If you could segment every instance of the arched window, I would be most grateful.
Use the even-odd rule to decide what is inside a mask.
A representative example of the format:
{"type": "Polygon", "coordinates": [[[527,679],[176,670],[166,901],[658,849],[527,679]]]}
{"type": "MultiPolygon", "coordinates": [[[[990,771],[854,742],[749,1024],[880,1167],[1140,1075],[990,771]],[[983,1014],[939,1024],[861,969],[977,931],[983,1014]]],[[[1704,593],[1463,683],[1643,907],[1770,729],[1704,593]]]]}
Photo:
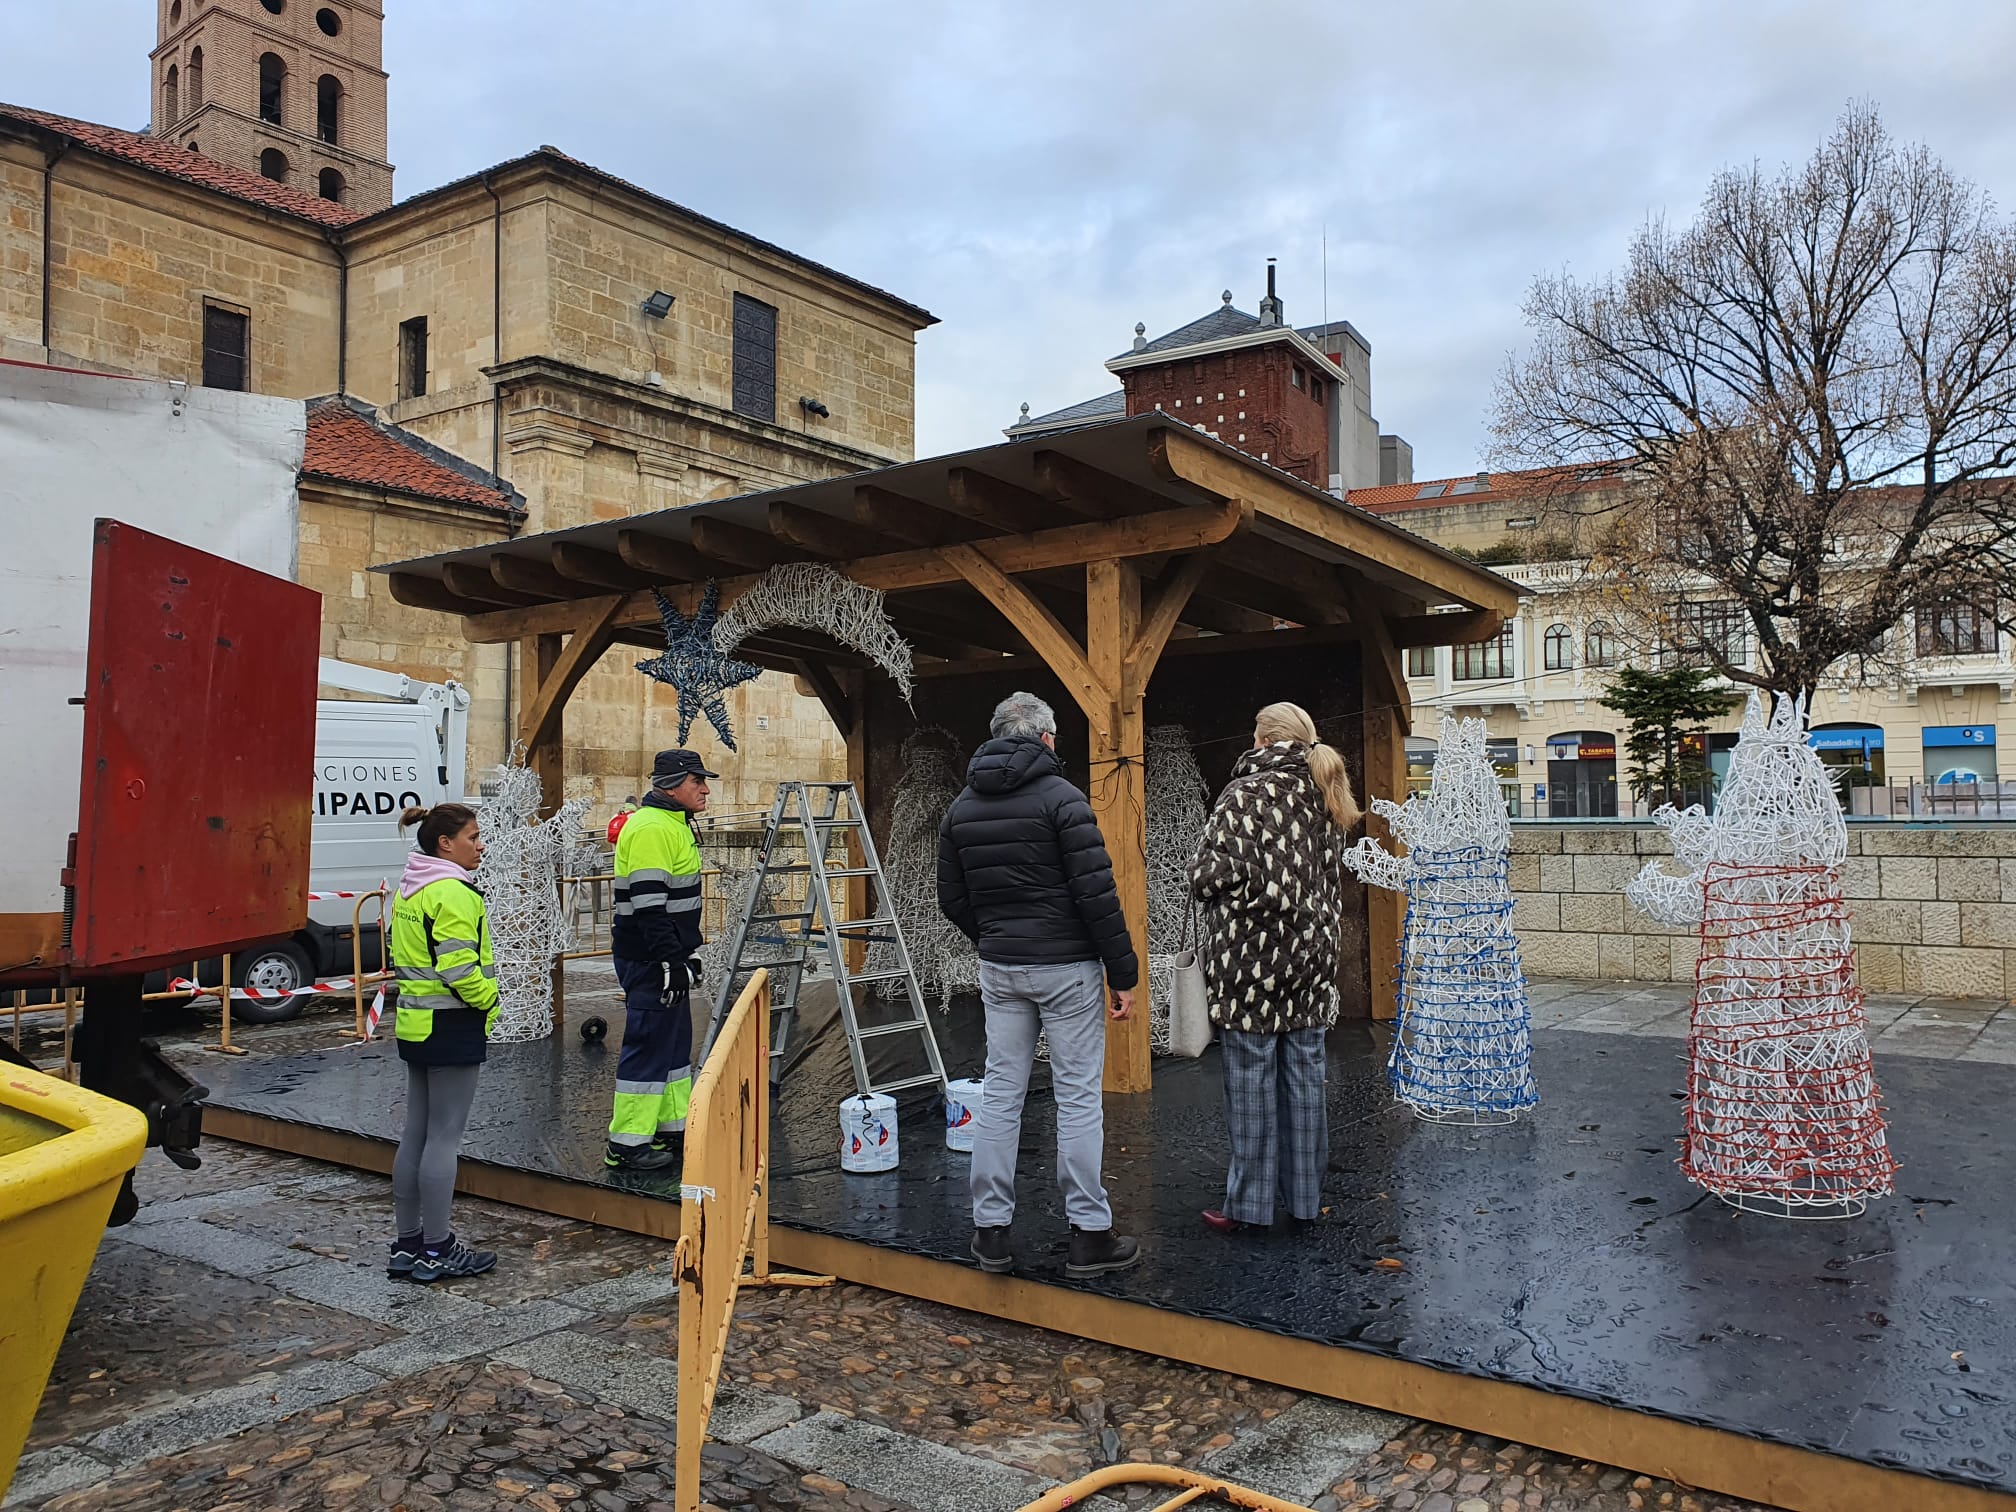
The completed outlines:
{"type": "Polygon", "coordinates": [[[259,114],[261,120],[274,125],[284,124],[282,108],[283,88],[286,75],[286,64],[277,54],[265,53],[259,59],[259,114]]]}
{"type": "Polygon", "coordinates": [[[183,7],[182,0],[172,0],[169,10],[169,24],[171,28],[179,27],[181,23],[183,7]]]}
{"type": "Polygon", "coordinates": [[[319,176],[319,192],[322,198],[338,203],[343,203],[347,183],[340,171],[332,167],[321,169],[319,176]]]}
{"type": "Polygon", "coordinates": [[[289,173],[289,163],[285,154],[278,149],[268,148],[260,154],[260,172],[265,178],[283,183],[287,181],[289,173]]]}
{"type": "Polygon", "coordinates": [[[1572,632],[1565,623],[1556,623],[1549,626],[1544,634],[1543,645],[1544,656],[1543,665],[1546,671],[1571,670],[1574,664],[1572,632]]]}
{"type": "Polygon", "coordinates": [[[171,63],[166,73],[163,90],[162,107],[162,123],[164,127],[172,126],[179,116],[179,68],[171,63]]]}
{"type": "Polygon", "coordinates": [[[200,153],[200,147],[198,141],[192,140],[187,144],[187,150],[193,153],[200,153]]]}
{"type": "Polygon", "coordinates": [[[1609,628],[1604,622],[1598,621],[1590,625],[1587,634],[1587,665],[1593,668],[1607,668],[1615,665],[1617,653],[1615,643],[1609,628]]]}
{"type": "Polygon", "coordinates": [[[343,94],[341,82],[334,76],[324,74],[317,82],[317,136],[329,144],[336,144],[339,139],[340,102],[343,94]]]}
{"type": "Polygon", "coordinates": [[[191,50],[187,68],[187,106],[191,112],[203,105],[203,49],[199,46],[191,50]]]}

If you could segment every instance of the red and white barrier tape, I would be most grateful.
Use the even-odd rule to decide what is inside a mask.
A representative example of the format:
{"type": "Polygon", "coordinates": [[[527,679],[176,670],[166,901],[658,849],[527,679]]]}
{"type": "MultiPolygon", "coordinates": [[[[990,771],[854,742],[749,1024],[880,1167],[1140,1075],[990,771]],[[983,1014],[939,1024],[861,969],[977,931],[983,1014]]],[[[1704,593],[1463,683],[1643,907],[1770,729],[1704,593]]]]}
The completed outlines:
{"type": "MultiPolygon", "coordinates": [[[[233,998],[256,1001],[278,1001],[289,997],[331,995],[350,991],[357,985],[359,978],[343,977],[309,984],[287,991],[254,988],[234,987],[231,994],[233,998]]],[[[171,980],[168,991],[216,996],[216,987],[205,988],[188,979],[179,977],[171,980]]],[[[376,978],[367,977],[363,979],[367,985],[376,978]]]]}
{"type": "Polygon", "coordinates": [[[347,891],[310,891],[307,895],[308,901],[325,901],[373,896],[375,892],[385,890],[382,882],[379,890],[347,891]]]}

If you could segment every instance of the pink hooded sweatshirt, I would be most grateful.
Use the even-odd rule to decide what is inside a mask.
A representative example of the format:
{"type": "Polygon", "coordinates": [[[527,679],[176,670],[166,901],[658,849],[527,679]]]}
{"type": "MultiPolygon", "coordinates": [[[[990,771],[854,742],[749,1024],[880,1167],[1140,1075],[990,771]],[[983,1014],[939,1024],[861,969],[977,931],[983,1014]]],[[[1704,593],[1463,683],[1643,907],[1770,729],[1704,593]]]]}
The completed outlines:
{"type": "Polygon", "coordinates": [[[473,876],[458,865],[439,857],[416,851],[409,854],[399,887],[399,896],[410,897],[429,884],[446,879],[460,880],[473,886],[473,876]]]}

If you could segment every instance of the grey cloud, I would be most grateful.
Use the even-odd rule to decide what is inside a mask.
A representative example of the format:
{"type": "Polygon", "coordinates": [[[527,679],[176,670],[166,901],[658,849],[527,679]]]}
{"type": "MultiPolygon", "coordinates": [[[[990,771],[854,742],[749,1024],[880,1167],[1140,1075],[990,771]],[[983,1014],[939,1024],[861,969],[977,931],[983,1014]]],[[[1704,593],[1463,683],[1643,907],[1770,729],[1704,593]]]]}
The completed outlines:
{"type": "MultiPolygon", "coordinates": [[[[2016,199],[2016,128],[2004,106],[2016,7],[1844,0],[1620,6],[1612,0],[1421,1],[1404,7],[1294,0],[1227,6],[1196,0],[1027,0],[1011,5],[756,0],[732,7],[667,0],[386,0],[394,156],[409,193],[545,142],[926,304],[946,319],[919,342],[919,449],[935,451],[987,442],[1026,398],[1040,411],[1102,391],[1101,360],[1124,346],[1137,318],[1158,332],[1208,310],[1227,284],[1252,308],[1266,255],[1279,255],[1291,319],[1323,313],[1322,236],[1328,227],[1328,313],[1352,320],[1374,343],[1376,413],[1412,440],[1423,475],[1470,471],[1484,453],[1483,422],[1496,369],[1522,338],[1518,306],[1534,273],[1564,266],[1594,274],[1618,264],[1630,232],[1649,212],[1687,218],[1718,166],[1803,157],[1850,98],[1875,98],[1900,137],[1919,138],[2006,201],[2016,199]]],[[[0,96],[126,126],[143,121],[154,8],[140,0],[75,0],[12,29],[0,65],[0,96]]]]}

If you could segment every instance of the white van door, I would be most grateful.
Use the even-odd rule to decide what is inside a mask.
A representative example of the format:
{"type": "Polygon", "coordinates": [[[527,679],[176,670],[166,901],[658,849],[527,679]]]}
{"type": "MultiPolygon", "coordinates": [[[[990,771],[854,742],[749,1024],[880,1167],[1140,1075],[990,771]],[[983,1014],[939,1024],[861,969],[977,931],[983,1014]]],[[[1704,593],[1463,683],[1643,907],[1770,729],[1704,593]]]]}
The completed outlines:
{"type": "MultiPolygon", "coordinates": [[[[318,703],[314,810],[311,852],[311,886],[316,892],[369,891],[384,881],[396,884],[411,848],[411,832],[400,832],[399,817],[408,805],[430,806],[444,798],[442,755],[433,712],[408,705],[326,699],[318,703]]],[[[353,900],[334,900],[311,904],[311,917],[324,924],[348,926],[352,919],[353,900]]],[[[366,907],[366,920],[375,918],[375,909],[366,907]]]]}

